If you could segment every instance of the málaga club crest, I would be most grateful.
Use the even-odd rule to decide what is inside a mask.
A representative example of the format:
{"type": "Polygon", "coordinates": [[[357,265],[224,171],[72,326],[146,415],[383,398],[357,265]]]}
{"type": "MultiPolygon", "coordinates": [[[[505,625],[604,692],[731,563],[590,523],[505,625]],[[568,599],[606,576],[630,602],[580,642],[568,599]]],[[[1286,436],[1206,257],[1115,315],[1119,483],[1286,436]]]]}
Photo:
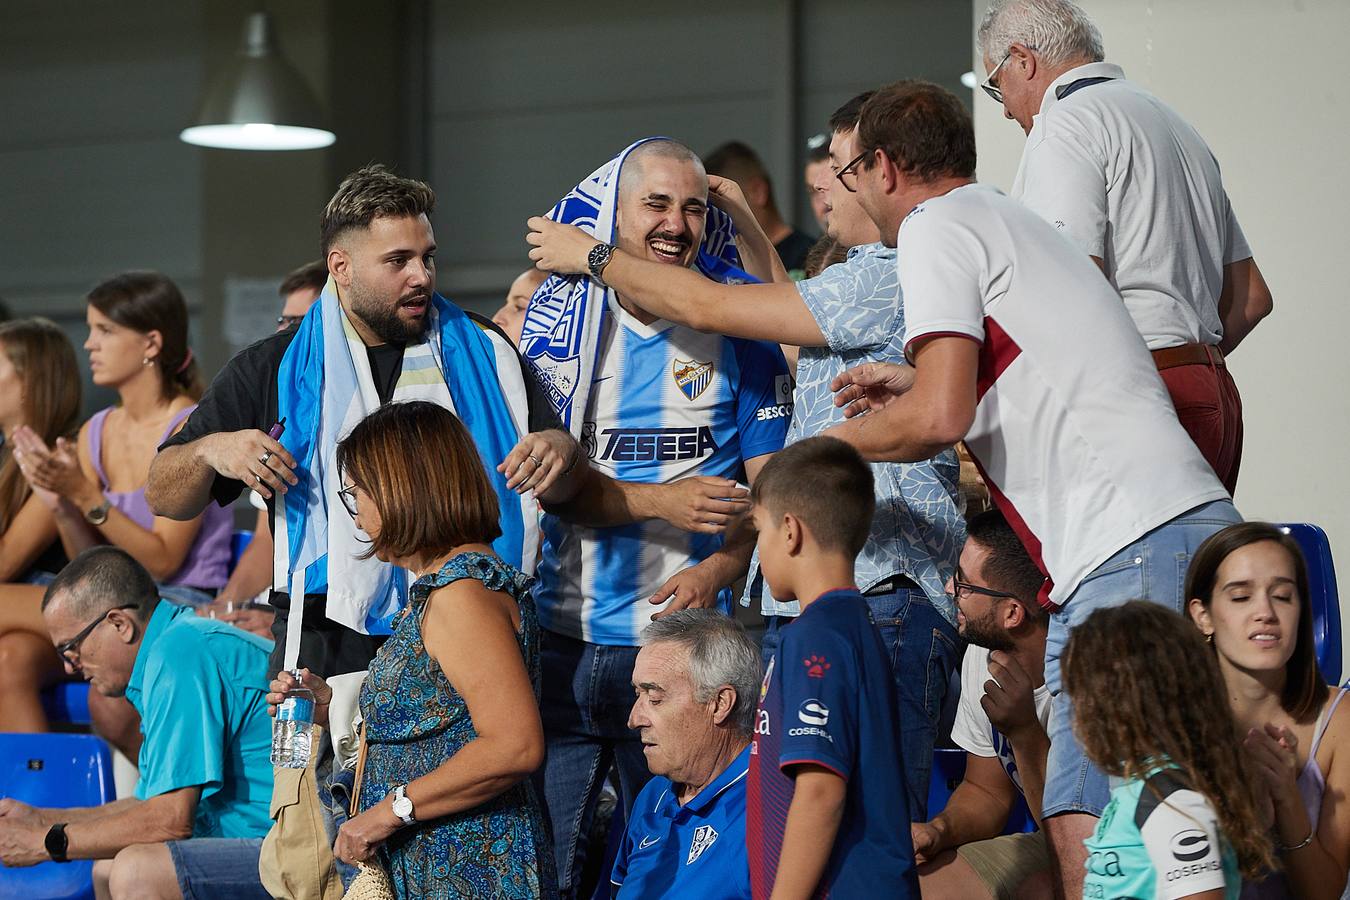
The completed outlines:
{"type": "Polygon", "coordinates": [[[714,372],[713,362],[702,363],[692,360],[675,359],[672,366],[672,374],[677,385],[685,396],[692,401],[702,394],[711,382],[714,372]]]}

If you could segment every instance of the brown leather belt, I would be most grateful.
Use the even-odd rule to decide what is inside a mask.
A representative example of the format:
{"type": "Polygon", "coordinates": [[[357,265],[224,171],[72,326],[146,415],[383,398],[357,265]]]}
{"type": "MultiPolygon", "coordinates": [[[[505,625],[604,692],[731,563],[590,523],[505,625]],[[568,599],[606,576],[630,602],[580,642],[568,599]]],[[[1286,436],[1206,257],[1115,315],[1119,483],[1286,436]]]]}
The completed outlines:
{"type": "Polygon", "coordinates": [[[1225,366],[1223,354],[1217,346],[1193,343],[1172,347],[1159,349],[1151,351],[1156,367],[1159,371],[1176,367],[1195,364],[1212,365],[1217,368],[1225,366]]]}

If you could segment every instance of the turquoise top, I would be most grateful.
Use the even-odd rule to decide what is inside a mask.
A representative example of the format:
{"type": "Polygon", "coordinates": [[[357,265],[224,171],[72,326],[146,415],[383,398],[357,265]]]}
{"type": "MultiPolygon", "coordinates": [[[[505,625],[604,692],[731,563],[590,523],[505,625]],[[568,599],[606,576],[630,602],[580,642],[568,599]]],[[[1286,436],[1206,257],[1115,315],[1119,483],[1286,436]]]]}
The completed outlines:
{"type": "Polygon", "coordinates": [[[1227,900],[1238,900],[1242,883],[1233,851],[1221,833],[1213,806],[1204,795],[1190,788],[1184,773],[1174,766],[1152,772],[1147,779],[1130,779],[1114,790],[1092,836],[1084,842],[1089,852],[1083,895],[1086,900],[1113,900],[1117,898],[1150,898],[1173,900],[1221,887],[1227,900]]]}
{"type": "Polygon", "coordinates": [[[201,787],[192,837],[263,838],[270,826],[269,807],[274,775],[270,760],[271,727],[265,698],[268,684],[267,663],[272,643],[227,624],[195,615],[191,609],[161,600],[147,624],[125,695],[141,715],[144,740],[139,758],[140,779],[135,795],[142,800],[186,787],[201,787]]]}

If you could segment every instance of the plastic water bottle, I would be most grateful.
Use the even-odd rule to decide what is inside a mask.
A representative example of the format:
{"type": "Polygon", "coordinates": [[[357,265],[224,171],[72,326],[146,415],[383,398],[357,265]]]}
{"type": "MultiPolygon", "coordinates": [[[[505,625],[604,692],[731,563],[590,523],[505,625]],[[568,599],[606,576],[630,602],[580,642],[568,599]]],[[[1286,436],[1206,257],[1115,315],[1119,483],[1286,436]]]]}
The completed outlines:
{"type": "Polygon", "coordinates": [[[288,691],[285,699],[278,709],[273,728],[271,759],[272,766],[290,768],[306,768],[310,762],[314,723],[314,693],[300,683],[300,672],[296,670],[291,672],[297,684],[288,691]]]}

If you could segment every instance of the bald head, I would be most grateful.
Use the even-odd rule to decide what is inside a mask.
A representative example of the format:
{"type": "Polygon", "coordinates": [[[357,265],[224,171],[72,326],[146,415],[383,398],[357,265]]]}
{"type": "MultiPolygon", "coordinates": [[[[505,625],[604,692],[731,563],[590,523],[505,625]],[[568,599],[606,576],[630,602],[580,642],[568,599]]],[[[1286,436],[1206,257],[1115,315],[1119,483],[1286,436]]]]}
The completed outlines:
{"type": "Polygon", "coordinates": [[[643,143],[629,153],[625,160],[620,174],[619,187],[620,197],[632,190],[642,177],[646,161],[653,159],[664,159],[684,164],[695,170],[704,181],[706,195],[706,171],[703,163],[699,156],[687,146],[677,141],[662,138],[643,143]]]}

